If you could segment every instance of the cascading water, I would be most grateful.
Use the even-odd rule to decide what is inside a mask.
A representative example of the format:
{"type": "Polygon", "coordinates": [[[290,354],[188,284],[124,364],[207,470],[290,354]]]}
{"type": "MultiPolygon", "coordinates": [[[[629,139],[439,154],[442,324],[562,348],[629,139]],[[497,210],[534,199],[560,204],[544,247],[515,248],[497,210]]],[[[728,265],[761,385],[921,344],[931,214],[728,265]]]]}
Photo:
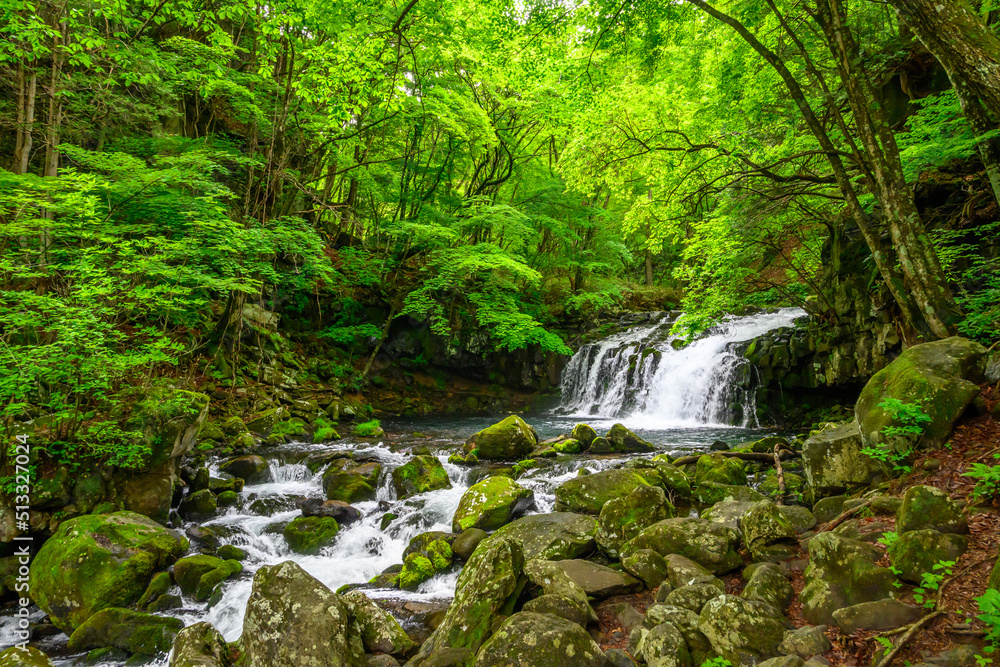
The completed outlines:
{"type": "Polygon", "coordinates": [[[636,326],[627,331],[580,348],[563,371],[562,387],[563,401],[560,414],[623,420],[629,427],[658,429],[688,426],[729,424],[756,426],[754,393],[741,390],[734,379],[747,362],[732,351],[732,344],[752,339],[778,327],[789,326],[806,312],[796,308],[787,308],[772,312],[725,319],[701,337],[678,350],[673,347],[677,339],[669,333],[674,320],[669,314],[653,324],[636,326]]]}

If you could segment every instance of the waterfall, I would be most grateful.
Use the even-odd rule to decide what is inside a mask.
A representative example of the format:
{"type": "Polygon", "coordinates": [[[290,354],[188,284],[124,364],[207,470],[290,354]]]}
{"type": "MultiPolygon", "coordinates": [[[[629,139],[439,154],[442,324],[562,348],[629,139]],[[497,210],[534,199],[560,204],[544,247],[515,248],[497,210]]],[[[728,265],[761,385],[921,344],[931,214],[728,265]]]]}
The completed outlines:
{"type": "Polygon", "coordinates": [[[752,365],[732,350],[734,343],[747,341],[774,329],[791,325],[806,313],[796,307],[753,315],[727,318],[686,346],[669,333],[675,318],[668,314],[653,323],[635,326],[626,331],[580,348],[567,365],[562,376],[562,403],[558,413],[581,417],[617,419],[634,428],[654,428],[732,424],[743,426],[757,426],[754,391],[748,391],[741,375],[752,371],[752,365]]]}

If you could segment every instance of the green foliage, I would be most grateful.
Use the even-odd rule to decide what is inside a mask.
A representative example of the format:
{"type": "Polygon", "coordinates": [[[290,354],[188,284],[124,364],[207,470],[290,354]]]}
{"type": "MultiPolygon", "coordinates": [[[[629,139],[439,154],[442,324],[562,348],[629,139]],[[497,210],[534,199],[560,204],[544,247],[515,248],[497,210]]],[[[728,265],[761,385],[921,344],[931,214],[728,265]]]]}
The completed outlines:
{"type": "Polygon", "coordinates": [[[376,419],[354,425],[353,434],[360,437],[373,437],[377,435],[381,432],[381,428],[380,421],[376,419]]]}
{"type": "MultiPolygon", "coordinates": [[[[995,465],[991,466],[981,463],[975,462],[970,465],[970,469],[962,475],[970,477],[977,481],[973,490],[972,497],[986,500],[990,500],[1000,496],[1000,465],[995,465]]],[[[1000,459],[1000,454],[993,454],[994,459],[1000,459]]]]}
{"type": "Polygon", "coordinates": [[[728,660],[721,657],[715,657],[706,660],[702,662],[700,667],[732,667],[733,663],[728,660]]]}
{"type": "Polygon", "coordinates": [[[953,567],[956,561],[939,561],[932,566],[932,572],[926,572],[921,575],[921,584],[913,589],[914,598],[917,603],[923,605],[925,608],[932,609],[936,608],[937,602],[936,594],[945,578],[953,574],[953,567]]]}
{"type": "Polygon", "coordinates": [[[883,410],[898,424],[884,428],[882,432],[888,441],[862,447],[862,453],[879,462],[887,475],[896,474],[909,474],[912,470],[910,463],[917,441],[932,418],[916,403],[907,403],[894,398],[885,398],[877,405],[883,410]]]}
{"type": "Polygon", "coordinates": [[[907,403],[894,398],[885,398],[877,405],[901,425],[885,427],[883,433],[887,438],[918,437],[923,434],[927,423],[931,422],[931,417],[921,408],[919,403],[907,403]]]}
{"type": "MultiPolygon", "coordinates": [[[[987,589],[982,596],[975,598],[980,614],[976,617],[986,625],[986,634],[983,639],[987,646],[983,649],[984,653],[993,654],[1000,643],[1000,592],[994,589],[987,589]]],[[[987,658],[984,662],[980,660],[979,664],[988,664],[993,662],[987,658]]]]}

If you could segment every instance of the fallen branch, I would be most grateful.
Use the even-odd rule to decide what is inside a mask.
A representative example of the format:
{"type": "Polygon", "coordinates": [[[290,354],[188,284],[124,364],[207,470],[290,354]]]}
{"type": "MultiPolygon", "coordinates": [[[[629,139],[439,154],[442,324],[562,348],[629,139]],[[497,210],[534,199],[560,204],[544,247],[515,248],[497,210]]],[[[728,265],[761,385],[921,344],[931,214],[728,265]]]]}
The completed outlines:
{"type": "Polygon", "coordinates": [[[773,454],[773,458],[776,470],[779,492],[776,502],[777,505],[783,505],[786,494],[786,487],[783,469],[781,462],[781,452],[784,451],[781,447],[776,447],[773,454]]]}
{"type": "MultiPolygon", "coordinates": [[[[738,459],[743,461],[768,463],[776,461],[774,455],[767,453],[741,452],[717,452],[725,457],[738,459]]],[[[703,454],[682,457],[674,461],[673,465],[680,466],[692,464],[696,463],[703,454]]],[[[786,448],[782,448],[779,455],[781,460],[785,460],[799,455],[798,453],[786,448]]]]}
{"type": "Polygon", "coordinates": [[[826,532],[835,528],[862,509],[871,505],[872,500],[870,499],[850,509],[843,512],[831,521],[815,531],[817,533],[826,532]]]}
{"type": "Polygon", "coordinates": [[[876,667],[887,667],[910,639],[925,625],[930,621],[946,612],[940,610],[929,613],[911,625],[907,631],[893,647],[894,648],[877,663],[876,667]]]}

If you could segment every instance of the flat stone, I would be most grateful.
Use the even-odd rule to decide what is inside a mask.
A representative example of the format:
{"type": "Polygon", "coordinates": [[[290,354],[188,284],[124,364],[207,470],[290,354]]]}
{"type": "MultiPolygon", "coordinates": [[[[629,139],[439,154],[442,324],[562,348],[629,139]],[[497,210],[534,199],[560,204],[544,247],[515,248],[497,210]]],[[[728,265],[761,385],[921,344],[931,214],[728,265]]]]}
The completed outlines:
{"type": "Polygon", "coordinates": [[[894,629],[918,620],[923,614],[923,608],[906,604],[897,600],[887,598],[871,602],[865,602],[833,611],[833,618],[844,634],[852,634],[859,629],[874,630],[887,630],[894,629]]]}
{"type": "Polygon", "coordinates": [[[578,585],[590,596],[601,598],[617,595],[637,592],[643,590],[644,586],[642,582],[628,574],[614,570],[610,568],[583,560],[564,560],[556,562],[558,566],[578,585]]]}
{"type": "Polygon", "coordinates": [[[809,626],[785,632],[783,640],[778,649],[779,651],[788,655],[794,655],[804,659],[825,653],[833,647],[825,634],[827,626],[820,625],[818,626],[809,626]]]}

